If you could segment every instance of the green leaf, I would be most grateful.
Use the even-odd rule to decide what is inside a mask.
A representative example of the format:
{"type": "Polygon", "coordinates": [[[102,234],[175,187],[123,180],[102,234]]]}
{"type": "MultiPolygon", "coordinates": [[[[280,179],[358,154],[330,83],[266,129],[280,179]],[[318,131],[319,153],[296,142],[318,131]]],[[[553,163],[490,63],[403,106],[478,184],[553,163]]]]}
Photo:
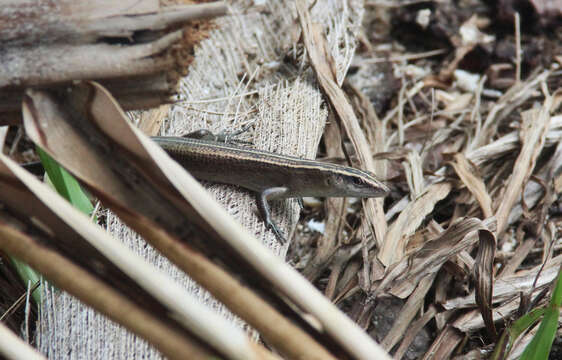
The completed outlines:
{"type": "MultiPolygon", "coordinates": [[[[30,284],[29,286],[32,287],[39,281],[41,280],[40,275],[33,269],[27,265],[27,264],[12,256],[9,257],[11,261],[18,274],[23,281],[26,287],[30,284]]],[[[39,305],[41,302],[41,285],[31,294],[35,302],[39,305]]]]}
{"type": "Polygon", "coordinates": [[[519,318],[503,331],[501,336],[496,345],[494,351],[489,359],[493,360],[506,358],[517,338],[537,322],[544,313],[546,309],[542,308],[536,308],[519,318]]]}
{"type": "MultiPolygon", "coordinates": [[[[93,212],[94,208],[87,195],[80,186],[77,180],[45,152],[41,148],[37,147],[37,151],[46,172],[45,178],[61,196],[65,198],[75,207],[84,213],[90,216],[93,212]]],[[[13,264],[25,284],[29,282],[33,285],[40,280],[40,275],[33,269],[26,264],[13,257],[10,257],[13,264]]],[[[41,291],[39,287],[32,295],[37,304],[41,304],[41,291]]]]}
{"type": "Polygon", "coordinates": [[[43,165],[50,181],[57,192],[62,196],[68,200],[71,204],[84,213],[88,215],[92,214],[94,208],[88,197],[79,185],[78,181],[45,152],[37,146],[37,151],[43,165]]]}
{"type": "Polygon", "coordinates": [[[525,349],[521,357],[522,360],[547,360],[549,356],[550,350],[555,337],[558,326],[558,321],[560,313],[560,308],[562,293],[562,268],[561,268],[555,288],[553,292],[549,306],[545,310],[545,314],[537,332],[525,349]]]}
{"type": "Polygon", "coordinates": [[[562,305],[562,266],[558,277],[557,283],[553,292],[550,304],[551,307],[560,308],[562,305]]]}

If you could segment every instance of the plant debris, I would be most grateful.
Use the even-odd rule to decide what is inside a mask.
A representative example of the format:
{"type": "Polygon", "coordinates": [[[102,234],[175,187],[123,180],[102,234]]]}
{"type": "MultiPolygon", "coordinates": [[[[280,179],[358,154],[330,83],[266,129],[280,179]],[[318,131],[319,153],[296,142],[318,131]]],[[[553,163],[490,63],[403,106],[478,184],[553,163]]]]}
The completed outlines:
{"type": "MultiPolygon", "coordinates": [[[[282,65],[320,89],[330,113],[319,156],[366,169],[380,177],[393,191],[384,199],[307,199],[287,260],[324,294],[325,298],[296,272],[270,253],[219,208],[200,186],[129,122],[108,90],[121,84],[119,78],[103,76],[105,84],[84,81],[54,89],[25,89],[26,83],[6,82],[6,113],[19,119],[22,95],[26,130],[2,129],[0,144],[6,139],[8,155],[0,155],[4,192],[0,191],[0,232],[5,235],[0,254],[1,307],[5,324],[29,340],[38,311],[31,303],[23,310],[26,288],[18,279],[7,254],[22,258],[54,279],[54,283],[142,336],[170,357],[193,353],[202,358],[217,354],[231,358],[353,358],[387,357],[385,351],[396,359],[518,358],[530,343],[550,309],[559,311],[561,290],[553,291],[562,270],[562,29],[560,0],[520,0],[447,2],[437,1],[369,1],[358,48],[346,78],[341,64],[336,64],[325,28],[310,15],[317,2],[295,1],[293,46],[280,61],[269,61],[271,74],[282,65]],[[129,258],[128,250],[119,248],[108,235],[83,218],[17,164],[36,157],[29,139],[40,145],[82,181],[99,199],[173,262],[260,333],[263,344],[250,343],[248,335],[210,315],[207,321],[190,321],[198,305],[183,307],[187,298],[179,288],[170,299],[161,294],[175,288],[164,275],[129,258]],[[112,305],[90,295],[105,292],[112,305]],[[66,267],[52,268],[46,256],[66,267]],[[136,318],[120,309],[128,305],[136,318]],[[216,323],[221,332],[206,326],[216,323]],[[145,269],[140,277],[134,267],[145,269]]],[[[180,34],[172,25],[167,43],[142,57],[155,61],[163,55],[191,62],[191,50],[161,50],[176,42],[198,43],[210,29],[202,24],[180,34]]],[[[139,126],[144,133],[156,134],[172,108],[157,96],[158,109],[140,115],[139,126]]],[[[174,87],[180,72],[174,75],[150,74],[164,83],[173,78],[174,87]]],[[[170,87],[153,86],[169,101],[170,87]]],[[[551,358],[562,352],[560,341],[554,342],[551,358]]],[[[231,115],[201,108],[205,115],[231,115]]],[[[243,88],[245,93],[260,96],[259,90],[243,88]]],[[[255,0],[257,12],[268,7],[255,0]]],[[[271,111],[263,104],[255,112],[271,111]]],[[[251,78],[269,75],[255,71],[251,78]]],[[[133,82],[125,91],[141,84],[133,82]]]]}
{"type": "MultiPolygon", "coordinates": [[[[490,354],[504,329],[531,310],[548,304],[550,290],[562,267],[561,217],[560,204],[562,165],[560,154],[562,135],[560,45],[562,27],[551,24],[558,14],[530,26],[528,13],[515,18],[512,2],[497,2],[504,10],[499,13],[477,1],[470,1],[469,7],[462,9],[450,3],[426,2],[385,7],[375,1],[369,8],[360,50],[354,59],[347,97],[329,101],[350,101],[369,140],[375,164],[394,191],[384,203],[385,222],[377,222],[366,209],[341,215],[341,220],[335,220],[332,210],[326,212],[326,225],[343,220],[343,231],[330,230],[301,242],[293,252],[293,261],[356,321],[380,341],[382,346],[397,358],[443,358],[490,354]],[[389,84],[377,83],[388,100],[388,89],[394,89],[394,99],[382,106],[372,79],[364,74],[387,73],[390,65],[393,77],[381,77],[389,84]],[[494,25],[497,20],[503,20],[511,6],[511,29],[494,25]],[[535,28],[555,26],[554,38],[533,32],[535,28]],[[429,339],[421,350],[414,343],[417,335],[429,339]],[[316,259],[323,254],[323,264],[307,262],[307,251],[316,259]],[[380,22],[393,23],[393,31],[384,33],[380,22]],[[369,232],[363,224],[371,222],[377,232],[369,232]],[[546,46],[553,50],[542,54],[536,46],[546,46]],[[380,124],[375,138],[370,124],[380,124]],[[396,88],[393,78],[402,83],[396,88]]],[[[517,357],[533,336],[525,336],[505,356],[517,357]]],[[[325,137],[328,158],[338,157],[330,147],[338,145],[325,137]]],[[[345,126],[343,137],[353,142],[353,136],[345,126]]],[[[352,161],[362,157],[349,148],[352,161]]],[[[538,322],[529,327],[530,334],[537,332],[538,322]]],[[[546,4],[525,3],[537,10],[546,4]]]]}

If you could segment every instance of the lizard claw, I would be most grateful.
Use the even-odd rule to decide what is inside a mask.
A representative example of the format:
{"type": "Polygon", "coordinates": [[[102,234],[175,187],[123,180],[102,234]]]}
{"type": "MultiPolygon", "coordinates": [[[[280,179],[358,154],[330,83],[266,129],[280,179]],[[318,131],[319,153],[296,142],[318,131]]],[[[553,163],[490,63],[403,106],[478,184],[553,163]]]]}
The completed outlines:
{"type": "Polygon", "coordinates": [[[271,221],[265,223],[266,227],[272,231],[274,233],[278,240],[281,244],[285,244],[287,241],[283,234],[280,230],[276,224],[271,221]]]}
{"type": "Polygon", "coordinates": [[[303,198],[302,197],[298,197],[296,198],[301,211],[304,210],[303,198]]]}

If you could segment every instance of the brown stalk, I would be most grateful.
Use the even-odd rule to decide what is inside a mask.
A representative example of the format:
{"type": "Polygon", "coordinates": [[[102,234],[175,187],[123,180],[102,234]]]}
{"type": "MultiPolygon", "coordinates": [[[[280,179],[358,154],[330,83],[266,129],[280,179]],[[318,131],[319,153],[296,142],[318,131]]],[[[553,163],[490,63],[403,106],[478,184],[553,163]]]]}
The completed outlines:
{"type": "MultiPolygon", "coordinates": [[[[333,70],[333,61],[328,51],[325,37],[322,33],[321,25],[312,23],[306,2],[302,0],[295,1],[303,35],[304,43],[319,84],[336,114],[338,120],[345,130],[354,146],[361,167],[376,174],[376,169],[372,157],[372,153],[353,109],[344,92],[337,84],[333,70]]],[[[372,232],[375,236],[375,240],[380,249],[383,245],[383,241],[386,230],[386,220],[384,216],[382,199],[369,199],[364,202],[365,206],[366,219],[370,222],[372,232]]]]}
{"type": "Polygon", "coordinates": [[[167,325],[157,316],[145,310],[86,271],[53,250],[41,245],[45,240],[34,238],[15,229],[7,223],[5,217],[0,222],[1,246],[3,250],[22,260],[41,273],[55,285],[69,292],[91,306],[145,338],[149,340],[167,356],[174,359],[183,359],[187,358],[200,359],[207,359],[213,355],[208,350],[193,342],[167,325]]]}
{"type": "MultiPolygon", "coordinates": [[[[4,182],[0,195],[3,205],[48,235],[42,238],[41,246],[49,245],[48,250],[75,263],[82,269],[124,295],[126,300],[134,299],[136,305],[143,306],[143,310],[182,336],[195,336],[205,348],[206,345],[231,359],[253,358],[257,354],[266,359],[272,359],[272,355],[261,347],[251,344],[243,333],[221,318],[195,301],[188,293],[148,264],[132,253],[120,243],[111,238],[84,215],[80,213],[53,191],[8,159],[3,156],[2,178],[4,182]]],[[[50,262],[51,271],[63,271],[58,262],[50,262]]],[[[146,339],[159,346],[160,339],[146,339]]],[[[142,327],[144,322],[138,319],[134,321],[142,327]]],[[[88,300],[70,291],[88,304],[88,300]]],[[[151,333],[139,332],[142,337],[151,333]]],[[[119,306],[114,311],[119,312],[123,310],[119,306]]],[[[103,313],[105,308],[96,308],[103,313]]],[[[65,284],[58,284],[65,289],[65,284]]],[[[79,278],[72,278],[79,282],[79,278]]]]}
{"type": "Polygon", "coordinates": [[[135,223],[135,229],[141,234],[157,249],[165,253],[168,258],[182,270],[224,304],[232,311],[255,328],[268,343],[291,359],[303,357],[307,359],[327,360],[336,358],[331,354],[311,336],[259,296],[254,291],[238,281],[230,274],[193,249],[180,243],[164,231],[159,231],[154,224],[136,222],[134,218],[129,218],[126,214],[121,213],[123,220],[131,225],[135,223]]]}

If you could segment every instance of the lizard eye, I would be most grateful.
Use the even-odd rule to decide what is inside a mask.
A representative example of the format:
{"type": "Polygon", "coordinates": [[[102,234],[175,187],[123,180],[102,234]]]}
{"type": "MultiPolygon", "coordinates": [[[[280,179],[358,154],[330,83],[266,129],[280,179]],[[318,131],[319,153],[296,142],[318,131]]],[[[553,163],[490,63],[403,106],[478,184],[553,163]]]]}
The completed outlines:
{"type": "Polygon", "coordinates": [[[365,183],[362,178],[356,177],[352,177],[352,182],[356,185],[360,186],[365,185],[365,183]]]}

